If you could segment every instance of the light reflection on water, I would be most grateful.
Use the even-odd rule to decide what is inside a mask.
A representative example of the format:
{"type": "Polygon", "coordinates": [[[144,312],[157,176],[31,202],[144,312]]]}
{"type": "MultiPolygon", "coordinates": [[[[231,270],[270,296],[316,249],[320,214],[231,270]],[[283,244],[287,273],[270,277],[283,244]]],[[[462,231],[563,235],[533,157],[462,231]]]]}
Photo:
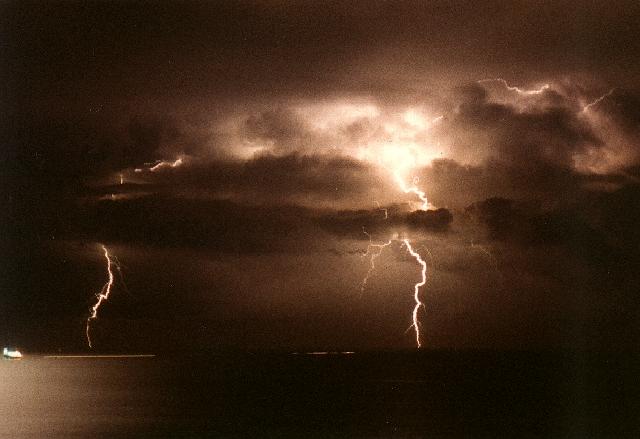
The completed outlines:
{"type": "Polygon", "coordinates": [[[29,355],[23,359],[0,361],[0,438],[144,438],[266,437],[337,437],[520,437],[532,432],[538,437],[640,437],[638,408],[640,356],[623,354],[591,355],[491,351],[346,353],[318,351],[295,355],[258,353],[196,355],[178,354],[153,358],[47,358],[29,355]]]}
{"type": "Polygon", "coordinates": [[[39,357],[29,357],[19,360],[0,360],[0,437],[15,438],[22,437],[45,438],[92,437],[113,434],[125,436],[134,435],[138,432],[151,430],[160,404],[160,392],[157,367],[153,367],[153,359],[79,359],[59,359],[39,357]]]}

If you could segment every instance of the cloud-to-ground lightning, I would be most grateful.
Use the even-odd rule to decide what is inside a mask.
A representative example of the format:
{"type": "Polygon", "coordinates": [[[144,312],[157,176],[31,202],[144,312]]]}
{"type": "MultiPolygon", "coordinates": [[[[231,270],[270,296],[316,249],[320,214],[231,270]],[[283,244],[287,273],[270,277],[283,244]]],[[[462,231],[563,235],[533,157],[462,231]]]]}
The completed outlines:
{"type": "MultiPolygon", "coordinates": [[[[427,267],[426,263],[422,258],[419,253],[414,250],[408,238],[403,238],[402,242],[410,254],[421,266],[421,280],[414,285],[414,295],[415,305],[412,314],[412,323],[409,329],[413,328],[415,334],[417,347],[420,348],[422,344],[421,343],[420,323],[418,318],[418,314],[420,307],[424,307],[424,303],[419,298],[420,288],[426,284],[426,271],[427,267]]],[[[364,233],[370,238],[370,242],[367,248],[367,251],[364,256],[371,254],[370,262],[370,266],[361,284],[361,293],[363,293],[369,279],[375,268],[375,262],[385,248],[391,245],[394,241],[398,241],[398,239],[393,238],[382,244],[372,244],[370,235],[365,231],[364,233]],[[373,247],[377,251],[370,251],[373,247]]]]}
{"type": "MultiPolygon", "coordinates": [[[[412,323],[409,329],[413,328],[415,334],[416,344],[419,349],[422,345],[421,340],[420,323],[418,318],[418,314],[420,307],[424,308],[424,304],[420,299],[420,288],[426,284],[426,275],[427,265],[418,252],[414,250],[408,238],[403,238],[402,242],[411,256],[416,260],[421,267],[421,280],[414,285],[414,298],[415,304],[412,314],[412,323]]],[[[375,262],[385,248],[391,245],[395,241],[400,239],[393,237],[384,243],[378,244],[373,244],[371,235],[363,228],[363,233],[370,239],[364,256],[371,255],[370,262],[370,266],[361,284],[361,293],[363,293],[369,279],[375,268],[375,262]]],[[[394,177],[400,188],[405,193],[414,193],[423,202],[419,210],[427,210],[429,206],[425,192],[418,188],[415,179],[413,186],[407,187],[398,172],[394,172],[394,177]]],[[[385,218],[387,217],[385,211],[385,218]]]]}
{"type": "Polygon", "coordinates": [[[106,258],[107,268],[107,273],[108,277],[99,294],[96,294],[97,302],[90,308],[90,314],[86,321],[86,337],[89,348],[93,348],[90,334],[90,327],[91,321],[97,319],[98,311],[103,302],[108,299],[115,281],[114,268],[122,275],[119,263],[115,257],[111,256],[106,246],[101,244],[101,246],[105,260],[106,258]]]}
{"type": "Polygon", "coordinates": [[[421,266],[421,280],[414,285],[414,296],[415,304],[412,315],[412,325],[414,329],[416,339],[417,347],[421,348],[420,331],[420,323],[418,319],[418,312],[421,306],[424,307],[424,303],[420,299],[419,294],[420,288],[426,284],[426,271],[427,267],[426,263],[416,251],[412,247],[408,239],[403,239],[403,242],[409,252],[421,266]]]}

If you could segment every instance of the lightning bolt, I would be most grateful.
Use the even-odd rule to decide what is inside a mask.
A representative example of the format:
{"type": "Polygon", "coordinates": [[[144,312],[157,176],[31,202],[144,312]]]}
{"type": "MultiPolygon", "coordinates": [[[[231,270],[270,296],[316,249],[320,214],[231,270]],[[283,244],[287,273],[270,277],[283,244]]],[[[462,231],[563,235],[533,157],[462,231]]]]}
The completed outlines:
{"type": "Polygon", "coordinates": [[[426,271],[427,267],[426,263],[416,251],[412,247],[408,239],[404,238],[403,242],[409,252],[421,266],[421,280],[414,285],[414,294],[415,306],[412,313],[412,324],[415,334],[417,347],[421,348],[420,333],[420,323],[418,319],[418,312],[420,307],[424,307],[424,303],[420,301],[419,292],[420,288],[426,284],[426,271]]]}
{"type": "Polygon", "coordinates": [[[113,269],[115,268],[122,278],[122,275],[120,265],[116,258],[110,255],[106,246],[101,244],[102,250],[107,263],[107,269],[108,279],[101,289],[100,293],[96,294],[97,302],[91,307],[90,314],[86,321],[86,337],[89,348],[93,348],[90,336],[90,327],[91,321],[97,319],[98,310],[103,302],[107,300],[114,284],[115,278],[113,269]]]}
{"type": "Polygon", "coordinates": [[[616,87],[612,88],[608,92],[591,102],[587,104],[582,108],[582,112],[586,112],[592,107],[598,104],[605,99],[613,94],[616,89],[616,87]]]}
{"type": "MultiPolygon", "coordinates": [[[[426,271],[427,267],[426,263],[419,254],[413,248],[410,243],[409,239],[405,238],[401,241],[410,254],[421,266],[421,280],[414,285],[414,295],[415,305],[412,314],[412,323],[409,329],[413,328],[415,335],[417,348],[421,348],[420,331],[420,323],[418,319],[418,314],[420,307],[425,307],[419,296],[420,288],[426,284],[426,271]]],[[[364,256],[371,254],[370,266],[361,284],[361,295],[366,287],[368,280],[375,269],[375,262],[385,248],[391,245],[395,241],[399,239],[391,239],[382,244],[372,244],[371,237],[365,230],[362,231],[369,237],[370,243],[364,256]],[[371,253],[372,247],[378,250],[371,253]]]]}
{"type": "MultiPolygon", "coordinates": [[[[414,250],[408,238],[403,238],[402,242],[411,256],[415,259],[421,267],[421,280],[414,285],[414,297],[415,305],[412,312],[412,324],[408,329],[413,328],[415,334],[416,344],[419,349],[422,345],[421,342],[420,323],[418,318],[418,314],[420,307],[425,307],[424,303],[420,300],[420,288],[426,284],[426,273],[427,265],[418,252],[414,250]]],[[[391,245],[398,238],[391,238],[386,243],[378,244],[373,244],[371,235],[363,228],[363,232],[369,239],[369,244],[365,253],[363,256],[371,255],[370,262],[370,266],[361,284],[361,294],[363,293],[369,279],[375,269],[375,262],[385,248],[391,245]]],[[[395,172],[394,176],[401,190],[405,193],[414,193],[422,201],[421,210],[427,210],[429,206],[425,192],[421,190],[417,187],[415,178],[413,186],[408,187],[400,177],[399,172],[395,172]]],[[[387,217],[385,211],[385,218],[387,217]]]]}
{"type": "Polygon", "coordinates": [[[404,193],[413,193],[418,196],[422,203],[420,210],[427,210],[429,206],[428,200],[427,200],[425,192],[421,190],[415,185],[416,179],[414,179],[414,184],[411,186],[407,186],[400,176],[398,172],[394,172],[394,177],[399,186],[404,193]]]}
{"type": "Polygon", "coordinates": [[[479,83],[494,82],[498,82],[503,84],[507,90],[515,92],[521,95],[537,95],[541,94],[545,91],[550,88],[549,84],[542,85],[539,89],[527,90],[514,86],[510,86],[507,81],[501,78],[494,78],[490,79],[485,79],[477,81],[479,83]]]}
{"type": "Polygon", "coordinates": [[[363,227],[363,233],[368,236],[369,240],[369,245],[367,246],[367,250],[363,256],[363,257],[367,257],[371,253],[370,266],[361,284],[361,294],[363,294],[367,284],[368,280],[374,271],[375,269],[375,263],[376,259],[380,256],[384,248],[392,244],[393,239],[388,240],[385,244],[373,244],[371,236],[363,227]],[[377,252],[371,252],[371,248],[377,249],[377,252]]]}
{"type": "Polygon", "coordinates": [[[149,168],[135,168],[134,171],[136,173],[141,173],[146,171],[153,172],[157,172],[163,169],[172,168],[176,168],[182,166],[184,163],[183,157],[178,157],[175,161],[159,160],[155,162],[149,163],[144,164],[149,168]]]}

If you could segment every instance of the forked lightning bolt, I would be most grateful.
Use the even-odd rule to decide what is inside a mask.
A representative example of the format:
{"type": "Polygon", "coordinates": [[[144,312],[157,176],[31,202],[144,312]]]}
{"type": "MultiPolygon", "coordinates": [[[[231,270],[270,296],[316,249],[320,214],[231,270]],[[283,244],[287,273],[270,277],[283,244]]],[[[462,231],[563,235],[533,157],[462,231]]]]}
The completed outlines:
{"type": "Polygon", "coordinates": [[[91,321],[97,319],[98,310],[104,301],[108,300],[110,294],[115,280],[113,269],[116,268],[122,277],[120,266],[116,258],[110,255],[106,245],[101,245],[102,250],[107,263],[107,270],[108,278],[106,282],[103,286],[99,294],[96,294],[97,302],[91,307],[90,314],[86,321],[86,337],[89,348],[93,348],[90,336],[90,327],[91,321]]]}
{"type": "MultiPolygon", "coordinates": [[[[412,323],[409,329],[413,328],[415,335],[417,348],[421,348],[420,333],[420,323],[418,319],[418,314],[420,307],[425,307],[419,296],[420,288],[426,284],[426,271],[427,267],[426,263],[421,257],[413,248],[410,243],[409,239],[406,238],[401,241],[411,255],[421,266],[421,280],[414,285],[414,295],[415,305],[412,314],[412,323]]],[[[395,241],[399,239],[391,239],[385,243],[381,244],[372,244],[371,237],[364,229],[363,232],[370,238],[370,243],[364,256],[371,254],[370,266],[361,284],[361,293],[363,293],[369,279],[375,268],[375,262],[385,248],[391,245],[395,241]],[[370,251],[373,248],[378,250],[374,252],[370,251]]]]}

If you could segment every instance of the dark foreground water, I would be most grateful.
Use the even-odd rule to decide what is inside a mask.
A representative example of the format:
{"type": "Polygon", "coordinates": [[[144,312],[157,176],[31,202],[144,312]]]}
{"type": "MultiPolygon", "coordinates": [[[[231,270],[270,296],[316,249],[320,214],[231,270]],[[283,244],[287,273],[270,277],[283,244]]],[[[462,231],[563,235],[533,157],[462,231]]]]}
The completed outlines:
{"type": "Polygon", "coordinates": [[[460,353],[429,352],[425,353],[389,353],[322,356],[258,354],[139,359],[51,359],[35,356],[16,361],[0,360],[0,438],[250,437],[640,437],[640,355],[603,355],[464,352],[460,353]]]}

